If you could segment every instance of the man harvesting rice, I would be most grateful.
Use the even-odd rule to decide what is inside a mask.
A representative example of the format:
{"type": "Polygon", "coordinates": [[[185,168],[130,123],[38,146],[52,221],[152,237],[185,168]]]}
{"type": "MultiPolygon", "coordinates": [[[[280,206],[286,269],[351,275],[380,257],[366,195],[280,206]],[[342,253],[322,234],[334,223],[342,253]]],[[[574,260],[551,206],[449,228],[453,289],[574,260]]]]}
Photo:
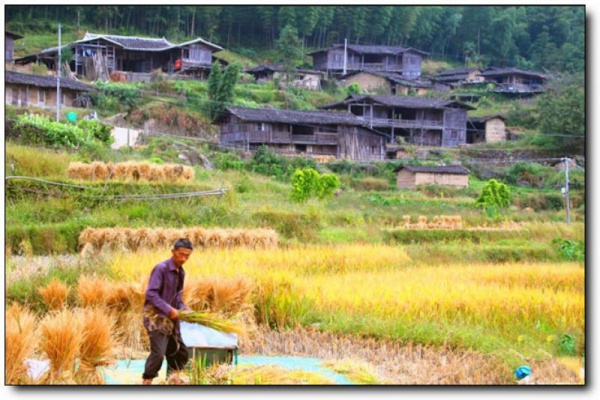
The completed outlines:
{"type": "Polygon", "coordinates": [[[156,265],[151,273],[145,296],[145,301],[143,314],[144,318],[144,324],[150,339],[150,354],[146,362],[143,377],[143,385],[152,385],[152,380],[157,377],[165,355],[167,360],[167,372],[169,376],[169,382],[176,384],[184,383],[180,377],[180,373],[185,367],[189,358],[188,350],[181,337],[178,310],[188,310],[182,298],[185,274],[182,266],[188,259],[193,250],[191,242],[186,239],[178,239],[173,246],[171,258],[156,265]]]}

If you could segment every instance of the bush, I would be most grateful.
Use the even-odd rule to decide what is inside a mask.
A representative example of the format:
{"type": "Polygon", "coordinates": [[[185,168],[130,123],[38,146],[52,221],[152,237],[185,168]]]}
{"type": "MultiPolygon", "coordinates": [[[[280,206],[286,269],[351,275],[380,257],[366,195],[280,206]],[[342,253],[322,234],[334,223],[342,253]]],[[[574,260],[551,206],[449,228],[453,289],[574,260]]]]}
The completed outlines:
{"type": "Polygon", "coordinates": [[[475,202],[475,206],[485,208],[508,207],[510,204],[510,192],[507,185],[491,178],[484,186],[480,195],[475,202]]]}
{"type": "Polygon", "coordinates": [[[95,135],[105,139],[110,142],[110,133],[106,134],[109,126],[93,122],[90,126],[84,123],[83,126],[95,128],[85,130],[78,126],[53,121],[46,117],[35,115],[20,115],[7,133],[7,137],[13,138],[24,144],[39,145],[51,147],[64,147],[70,149],[78,149],[88,146],[92,146],[94,142],[98,140],[95,135]]]}
{"type": "Polygon", "coordinates": [[[292,189],[291,198],[292,200],[300,203],[305,202],[312,197],[316,197],[321,200],[328,197],[332,197],[334,192],[340,185],[338,178],[332,174],[325,174],[321,175],[315,170],[311,168],[305,168],[303,169],[296,169],[291,180],[292,189]]]}
{"type": "Polygon", "coordinates": [[[581,241],[570,239],[554,238],[552,243],[556,251],[562,259],[570,261],[585,262],[585,241],[581,241]]]}
{"type": "Polygon", "coordinates": [[[114,143],[114,139],[111,134],[112,132],[112,126],[105,124],[92,120],[80,119],[76,125],[85,132],[91,133],[94,138],[103,143],[109,145],[114,143]]]}

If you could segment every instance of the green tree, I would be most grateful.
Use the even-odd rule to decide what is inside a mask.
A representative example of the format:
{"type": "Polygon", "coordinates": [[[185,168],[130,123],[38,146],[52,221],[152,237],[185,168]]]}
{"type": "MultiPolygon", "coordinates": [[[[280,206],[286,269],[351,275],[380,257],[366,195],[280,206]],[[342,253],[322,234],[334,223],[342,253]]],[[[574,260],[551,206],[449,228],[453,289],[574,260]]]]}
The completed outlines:
{"type": "Polygon", "coordinates": [[[508,207],[510,203],[510,191],[507,185],[494,179],[490,179],[484,186],[480,195],[475,202],[475,207],[494,208],[508,207]]]}
{"type": "Polygon", "coordinates": [[[583,154],[585,142],[584,138],[586,134],[585,119],[585,87],[583,82],[578,82],[581,78],[564,77],[563,80],[572,80],[567,83],[560,81],[554,83],[545,94],[539,97],[537,104],[539,111],[539,118],[540,122],[539,127],[543,137],[547,135],[544,139],[544,145],[565,151],[573,151],[583,154]],[[568,136],[551,136],[556,134],[568,136]],[[573,138],[568,137],[573,134],[573,138]]]}
{"type": "Polygon", "coordinates": [[[295,67],[301,60],[303,56],[302,51],[302,43],[298,36],[296,28],[291,25],[286,25],[284,29],[282,30],[279,38],[276,43],[276,49],[283,64],[289,80],[295,72],[295,67]]]}
{"type": "Polygon", "coordinates": [[[340,185],[339,180],[335,174],[326,174],[320,175],[314,168],[305,168],[303,169],[296,169],[292,176],[291,181],[292,188],[291,199],[296,202],[302,203],[308,201],[311,197],[315,197],[321,200],[332,196],[335,191],[340,185]]]}
{"type": "Polygon", "coordinates": [[[211,69],[208,80],[208,96],[209,104],[208,109],[210,118],[213,119],[217,116],[218,112],[222,106],[221,101],[220,94],[220,90],[222,79],[222,71],[218,61],[215,61],[211,69]]]}

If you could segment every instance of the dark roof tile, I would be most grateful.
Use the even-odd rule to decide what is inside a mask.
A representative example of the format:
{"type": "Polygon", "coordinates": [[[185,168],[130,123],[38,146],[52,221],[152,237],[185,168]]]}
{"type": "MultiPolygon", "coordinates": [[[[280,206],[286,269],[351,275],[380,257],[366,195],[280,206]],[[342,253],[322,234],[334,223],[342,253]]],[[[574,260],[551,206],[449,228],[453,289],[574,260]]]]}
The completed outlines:
{"type": "MultiPolygon", "coordinates": [[[[28,85],[50,88],[56,88],[57,84],[57,80],[56,77],[27,74],[11,71],[5,71],[5,82],[8,83],[28,85]]],[[[77,91],[90,91],[94,89],[94,87],[71,79],[61,78],[60,85],[62,88],[66,88],[77,91]]]]}

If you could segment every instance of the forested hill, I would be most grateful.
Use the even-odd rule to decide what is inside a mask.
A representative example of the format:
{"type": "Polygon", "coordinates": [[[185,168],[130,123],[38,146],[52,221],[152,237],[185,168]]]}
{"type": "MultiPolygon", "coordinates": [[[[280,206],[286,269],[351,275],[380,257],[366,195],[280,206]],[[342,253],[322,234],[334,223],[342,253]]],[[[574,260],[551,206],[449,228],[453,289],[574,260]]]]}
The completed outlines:
{"type": "Polygon", "coordinates": [[[512,66],[530,69],[570,72],[583,72],[585,65],[585,6],[341,6],[337,5],[305,6],[280,6],[258,5],[228,6],[223,5],[203,6],[118,6],[114,5],[80,6],[6,5],[5,9],[6,29],[22,34],[39,34],[55,32],[57,23],[70,27],[77,37],[82,37],[86,30],[102,33],[164,37],[175,43],[199,36],[229,49],[243,49],[251,55],[255,52],[273,48],[282,30],[289,25],[296,28],[307,49],[326,47],[334,43],[342,43],[345,37],[351,43],[414,47],[429,52],[432,58],[454,62],[469,61],[483,66],[512,66]]]}

